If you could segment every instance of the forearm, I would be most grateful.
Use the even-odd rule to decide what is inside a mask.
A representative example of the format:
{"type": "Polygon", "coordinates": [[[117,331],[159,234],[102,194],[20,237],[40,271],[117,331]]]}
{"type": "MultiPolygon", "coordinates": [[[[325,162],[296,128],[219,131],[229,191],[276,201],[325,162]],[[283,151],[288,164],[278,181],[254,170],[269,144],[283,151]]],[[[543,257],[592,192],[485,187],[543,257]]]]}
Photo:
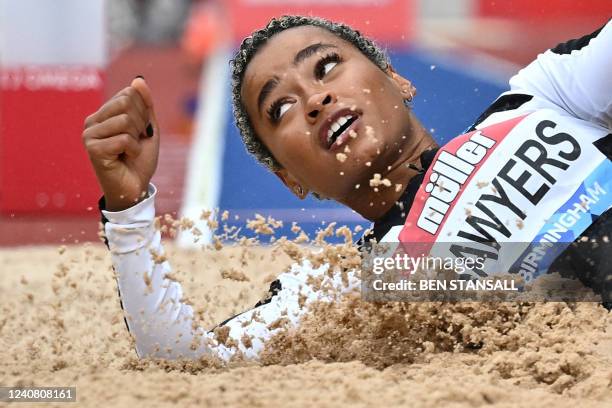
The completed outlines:
{"type": "Polygon", "coordinates": [[[161,242],[161,235],[154,225],[155,210],[154,206],[155,188],[150,185],[149,192],[150,196],[138,204],[123,211],[117,212],[102,211],[106,218],[105,231],[117,279],[120,298],[130,332],[134,338],[138,355],[165,358],[196,358],[210,351],[205,343],[208,336],[201,328],[193,328],[193,309],[182,302],[183,292],[180,284],[165,277],[171,270],[168,261],[159,262],[164,251],[161,242]]]}
{"type": "Polygon", "coordinates": [[[105,230],[117,278],[119,293],[129,329],[135,340],[138,356],[172,359],[181,358],[194,359],[206,354],[228,361],[239,350],[246,358],[256,358],[263,349],[265,343],[276,331],[288,326],[295,326],[308,310],[308,304],[313,301],[332,301],[342,294],[358,288],[359,283],[352,271],[347,286],[338,274],[332,278],[326,277],[327,265],[314,269],[308,261],[293,265],[290,271],[278,276],[278,291],[267,301],[256,307],[226,321],[221,327],[228,327],[220,345],[212,332],[207,332],[199,327],[193,328],[193,309],[182,301],[183,292],[180,284],[165,277],[171,270],[168,261],[164,260],[160,233],[154,226],[155,211],[154,206],[155,189],[151,185],[148,198],[124,211],[117,212],[101,211],[107,220],[105,230]],[[308,282],[313,278],[321,279],[321,288],[334,288],[329,292],[313,288],[308,282]]]}

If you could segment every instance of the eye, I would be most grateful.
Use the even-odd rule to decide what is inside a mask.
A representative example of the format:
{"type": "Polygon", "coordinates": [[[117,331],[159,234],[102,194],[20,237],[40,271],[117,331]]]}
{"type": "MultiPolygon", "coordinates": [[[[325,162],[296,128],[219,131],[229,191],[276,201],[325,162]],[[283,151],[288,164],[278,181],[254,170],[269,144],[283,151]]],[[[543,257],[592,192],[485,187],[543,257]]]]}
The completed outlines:
{"type": "Polygon", "coordinates": [[[278,115],[279,119],[285,112],[289,110],[290,106],[290,103],[282,103],[278,109],[278,115]]]}
{"type": "Polygon", "coordinates": [[[274,123],[278,122],[285,113],[291,108],[292,102],[287,100],[278,100],[273,103],[268,110],[268,115],[274,123]]]}
{"type": "Polygon", "coordinates": [[[326,63],[323,68],[323,75],[325,75],[334,68],[337,64],[337,62],[328,62],[330,63],[326,63]]]}
{"type": "Polygon", "coordinates": [[[320,80],[324,77],[333,69],[334,69],[337,64],[342,61],[341,57],[335,53],[331,53],[324,57],[318,61],[315,67],[315,77],[320,80]]]}

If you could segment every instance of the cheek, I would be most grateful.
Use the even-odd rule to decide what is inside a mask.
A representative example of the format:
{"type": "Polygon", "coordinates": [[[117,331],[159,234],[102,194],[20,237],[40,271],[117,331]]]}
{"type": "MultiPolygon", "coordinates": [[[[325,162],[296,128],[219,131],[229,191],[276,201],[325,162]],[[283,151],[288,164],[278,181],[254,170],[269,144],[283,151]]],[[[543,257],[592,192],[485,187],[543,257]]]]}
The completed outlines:
{"type": "MultiPolygon", "coordinates": [[[[348,81],[356,86],[360,86],[359,92],[361,92],[365,89],[368,89],[373,92],[376,90],[381,91],[379,89],[388,87],[390,83],[386,74],[368,60],[362,63],[352,65],[346,76],[348,81]]],[[[364,94],[368,95],[367,90],[364,94]]]]}
{"type": "Polygon", "coordinates": [[[343,78],[340,92],[349,97],[350,100],[355,100],[365,111],[370,113],[370,119],[377,118],[385,118],[388,120],[403,107],[402,96],[401,92],[389,77],[372,63],[369,62],[355,67],[343,78]]]}
{"type": "Polygon", "coordinates": [[[309,164],[312,160],[315,152],[314,151],[312,139],[313,135],[307,129],[305,124],[299,123],[298,119],[289,124],[284,132],[276,134],[273,141],[267,144],[270,150],[279,163],[291,171],[309,164]]]}
{"type": "Polygon", "coordinates": [[[379,79],[378,83],[376,104],[383,110],[384,109],[387,114],[394,114],[402,108],[403,104],[403,97],[400,89],[389,79],[385,77],[379,79]]]}
{"type": "Polygon", "coordinates": [[[309,188],[327,195],[331,195],[334,191],[330,187],[330,176],[339,174],[339,163],[333,155],[326,155],[312,139],[313,135],[305,134],[305,131],[299,130],[297,132],[280,136],[276,142],[271,148],[273,153],[282,166],[301,182],[309,188]]]}

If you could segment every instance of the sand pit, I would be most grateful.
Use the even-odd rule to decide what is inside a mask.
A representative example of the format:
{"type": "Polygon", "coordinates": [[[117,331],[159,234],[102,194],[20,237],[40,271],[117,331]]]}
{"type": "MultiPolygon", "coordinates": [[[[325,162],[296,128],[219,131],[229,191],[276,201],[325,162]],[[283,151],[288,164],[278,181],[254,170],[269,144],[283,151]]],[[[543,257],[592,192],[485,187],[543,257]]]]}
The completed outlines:
{"type": "MultiPolygon", "coordinates": [[[[136,360],[120,309],[108,253],[101,243],[67,248],[39,247],[0,250],[0,313],[0,385],[77,386],[78,406],[193,406],[197,405],[232,406],[462,406],[612,406],[612,321],[610,313],[596,304],[484,305],[396,304],[372,305],[351,297],[335,308],[321,305],[299,330],[279,335],[264,357],[264,364],[240,364],[230,367],[208,367],[204,364],[184,364],[181,371],[168,364],[136,360]]],[[[290,263],[286,255],[273,257],[270,250],[227,248],[215,252],[184,252],[169,247],[168,256],[195,307],[206,306],[210,325],[251,306],[265,294],[269,281],[290,263]]]]}

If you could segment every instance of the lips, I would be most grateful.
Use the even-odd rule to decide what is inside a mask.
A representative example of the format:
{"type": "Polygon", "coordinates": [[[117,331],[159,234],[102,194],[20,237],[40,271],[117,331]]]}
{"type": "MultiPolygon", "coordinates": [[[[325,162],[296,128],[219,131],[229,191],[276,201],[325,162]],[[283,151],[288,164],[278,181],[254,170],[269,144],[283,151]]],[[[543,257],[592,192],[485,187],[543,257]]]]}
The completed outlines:
{"type": "Polygon", "coordinates": [[[355,131],[359,122],[360,112],[349,109],[342,109],[327,117],[321,127],[319,133],[319,137],[323,147],[328,150],[332,151],[337,150],[345,144],[351,139],[351,131],[355,131]]]}

